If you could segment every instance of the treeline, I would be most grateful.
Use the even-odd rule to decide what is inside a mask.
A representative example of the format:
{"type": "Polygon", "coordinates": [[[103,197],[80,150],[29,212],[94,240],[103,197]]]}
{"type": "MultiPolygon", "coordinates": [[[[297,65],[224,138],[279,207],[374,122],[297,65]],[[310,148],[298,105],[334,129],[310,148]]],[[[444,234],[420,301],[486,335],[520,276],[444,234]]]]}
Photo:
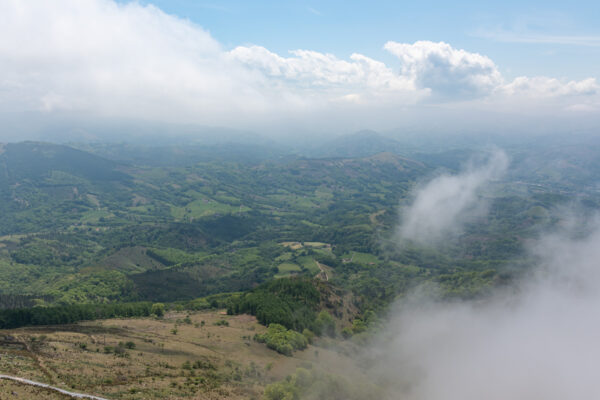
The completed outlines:
{"type": "Polygon", "coordinates": [[[150,316],[152,312],[152,303],[148,302],[137,302],[135,303],[84,304],[71,305],[56,307],[40,307],[0,310],[0,329],[11,329],[26,326],[51,325],[67,324],[87,320],[106,319],[120,317],[133,317],[150,316]]]}
{"type": "Polygon", "coordinates": [[[305,329],[315,330],[315,323],[322,295],[316,287],[317,282],[313,279],[302,277],[276,279],[265,283],[255,289],[236,298],[231,298],[228,304],[227,311],[229,315],[246,313],[256,316],[260,323],[267,326],[273,323],[280,324],[287,328],[301,332],[305,329]]]}
{"type": "Polygon", "coordinates": [[[48,295],[37,296],[31,295],[7,294],[0,294],[0,309],[12,309],[33,307],[40,302],[52,302],[55,297],[48,295]]]}

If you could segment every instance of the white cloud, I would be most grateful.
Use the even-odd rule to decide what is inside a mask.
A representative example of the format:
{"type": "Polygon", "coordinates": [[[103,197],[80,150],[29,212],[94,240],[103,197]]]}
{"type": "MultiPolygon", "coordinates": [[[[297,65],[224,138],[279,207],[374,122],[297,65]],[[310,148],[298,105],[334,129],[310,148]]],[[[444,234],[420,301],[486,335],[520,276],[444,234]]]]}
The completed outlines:
{"type": "Polygon", "coordinates": [[[483,215],[487,210],[487,204],[481,197],[483,188],[492,181],[501,177],[508,167],[508,158],[504,152],[496,150],[489,157],[485,164],[476,166],[472,165],[462,172],[455,175],[444,174],[435,178],[423,186],[417,189],[411,204],[402,210],[402,223],[399,229],[400,237],[421,244],[435,244],[442,241],[447,241],[455,235],[460,233],[466,220],[469,218],[483,215]]]}
{"type": "MultiPolygon", "coordinates": [[[[535,99],[535,104],[545,97],[552,98],[580,93],[598,100],[597,83],[592,79],[575,82],[564,82],[546,78],[520,78],[505,85],[496,65],[486,56],[453,48],[449,44],[420,41],[412,44],[389,42],[384,47],[400,60],[396,66],[356,53],[345,59],[329,54],[308,50],[294,50],[283,56],[260,46],[240,46],[229,51],[198,25],[136,2],[120,5],[111,0],[59,0],[50,2],[42,0],[1,0],[0,5],[0,112],[38,111],[46,113],[64,112],[229,126],[261,128],[278,123],[283,126],[310,120],[313,126],[330,124],[342,130],[350,126],[395,127],[407,119],[398,110],[442,99],[444,105],[458,101],[496,98],[510,106],[510,96],[535,99]]],[[[435,112],[423,105],[417,112],[435,112]]],[[[572,103],[565,103],[559,108],[566,111],[572,103]]],[[[580,99],[578,105],[591,103],[580,99]]]]}
{"type": "Polygon", "coordinates": [[[351,54],[350,61],[342,60],[333,55],[306,50],[297,50],[291,51],[292,57],[282,57],[260,46],[253,46],[247,47],[241,46],[234,49],[229,53],[232,58],[239,61],[250,69],[259,69],[270,77],[286,80],[296,88],[324,88],[328,89],[337,88],[345,89],[359,87],[368,90],[395,91],[414,91],[415,88],[411,80],[404,76],[395,73],[383,63],[360,54],[351,54]]]}
{"type": "Polygon", "coordinates": [[[562,96],[591,95],[597,94],[600,87],[597,83],[595,78],[590,78],[579,81],[568,81],[564,82],[554,78],[542,77],[517,77],[511,82],[498,88],[500,92],[503,92],[511,96],[518,95],[523,95],[532,97],[543,98],[562,96]]]}
{"type": "Polygon", "coordinates": [[[524,32],[505,30],[487,31],[481,30],[476,35],[480,37],[506,43],[522,43],[545,44],[552,44],[576,46],[583,46],[596,47],[600,46],[600,36],[562,35],[539,34],[528,32],[524,32]]]}
{"type": "Polygon", "coordinates": [[[597,384],[597,361],[600,357],[597,339],[600,334],[600,320],[596,317],[600,304],[600,272],[597,261],[600,256],[600,226],[597,219],[591,218],[588,222],[574,221],[575,230],[542,235],[530,251],[538,263],[531,266],[532,276],[507,292],[500,292],[482,302],[444,303],[427,302],[422,296],[405,302],[402,308],[392,316],[379,344],[367,350],[372,356],[371,371],[383,385],[388,384],[388,399],[427,400],[467,400],[484,399],[497,400],[512,399],[517,400],[540,399],[551,400],[600,398],[600,388],[597,384]],[[587,235],[582,233],[583,227],[587,228],[587,235]]]}
{"type": "Polygon", "coordinates": [[[413,44],[399,43],[390,41],[383,47],[402,61],[402,74],[414,80],[418,87],[431,89],[435,92],[454,98],[459,97],[475,97],[488,94],[496,87],[502,83],[502,78],[495,64],[489,58],[476,53],[471,53],[464,50],[455,49],[448,44],[442,42],[436,43],[428,41],[418,41],[413,44]]]}
{"type": "Polygon", "coordinates": [[[588,104],[573,104],[566,107],[565,110],[570,112],[577,113],[591,113],[600,111],[600,104],[594,104],[596,105],[588,104]]]}
{"type": "Polygon", "coordinates": [[[222,52],[219,44],[205,31],[185,21],[169,16],[152,6],[144,7],[136,3],[120,6],[110,1],[96,0],[65,0],[58,2],[8,0],[0,5],[2,33],[0,37],[0,73],[5,81],[19,86],[18,98],[0,98],[3,108],[8,108],[17,101],[16,106],[51,110],[59,106],[63,108],[88,108],[106,112],[124,110],[137,113],[157,111],[156,102],[164,106],[170,103],[171,107],[188,106],[191,99],[198,106],[208,103],[210,97],[230,96],[240,82],[233,81],[222,68],[222,52]]]}
{"type": "Polygon", "coordinates": [[[311,13],[318,16],[322,16],[322,13],[316,9],[311,7],[308,7],[307,10],[311,13]]]}

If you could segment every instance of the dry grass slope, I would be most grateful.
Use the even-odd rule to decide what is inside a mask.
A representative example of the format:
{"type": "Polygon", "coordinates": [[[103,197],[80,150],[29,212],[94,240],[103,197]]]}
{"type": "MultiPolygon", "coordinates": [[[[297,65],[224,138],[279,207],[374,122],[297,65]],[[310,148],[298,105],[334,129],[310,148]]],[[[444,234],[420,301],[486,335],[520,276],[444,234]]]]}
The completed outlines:
{"type": "MultiPolygon", "coordinates": [[[[116,399],[260,399],[267,384],[280,380],[300,366],[312,365],[325,370],[348,369],[349,359],[336,351],[309,346],[307,350],[294,353],[294,357],[285,357],[252,340],[254,334],[264,332],[266,328],[258,324],[255,318],[247,315],[228,316],[218,312],[169,313],[162,319],[118,319],[88,322],[69,326],[24,328],[10,331],[0,331],[0,373],[19,376],[75,391],[116,399]]],[[[0,382],[0,398],[6,398],[5,394],[15,392],[19,398],[65,398],[55,394],[34,395],[35,389],[8,382],[0,382]]]]}

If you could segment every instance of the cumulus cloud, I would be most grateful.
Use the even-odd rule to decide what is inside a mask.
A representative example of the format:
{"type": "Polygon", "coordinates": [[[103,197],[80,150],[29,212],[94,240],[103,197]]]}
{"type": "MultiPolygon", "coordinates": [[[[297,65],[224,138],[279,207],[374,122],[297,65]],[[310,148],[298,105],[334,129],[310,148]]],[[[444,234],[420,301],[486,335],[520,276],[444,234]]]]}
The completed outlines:
{"type": "MultiPolygon", "coordinates": [[[[279,121],[288,125],[308,121],[316,125],[329,123],[342,130],[357,125],[380,129],[396,127],[407,120],[407,115],[398,111],[410,106],[412,115],[436,113],[427,106],[440,99],[443,104],[496,97],[509,106],[511,96],[532,97],[537,104],[542,98],[581,94],[576,105],[598,104],[597,84],[594,79],[564,82],[546,78],[520,78],[506,85],[493,61],[483,55],[454,48],[450,44],[425,41],[410,43],[389,42],[383,47],[397,58],[398,63],[385,63],[357,52],[345,60],[334,55],[304,49],[294,50],[282,56],[256,44],[226,49],[201,27],[189,21],[165,13],[156,7],[135,2],[120,5],[111,0],[86,0],[32,1],[6,0],[0,2],[0,113],[34,111],[50,114],[59,112],[84,113],[100,116],[132,118],[248,128],[263,128],[279,121]],[[586,96],[596,100],[581,100],[586,96]]],[[[572,103],[560,105],[564,110],[572,103]]]]}
{"type": "Polygon", "coordinates": [[[487,209],[487,203],[481,198],[482,190],[492,181],[502,177],[508,166],[508,158],[502,150],[496,150],[491,154],[484,164],[471,163],[465,170],[456,175],[444,174],[437,177],[417,189],[411,204],[402,209],[402,223],[399,229],[399,234],[402,239],[407,239],[419,244],[434,244],[443,240],[447,240],[461,231],[465,222],[469,218],[483,215],[487,209]]]}
{"type": "MultiPolygon", "coordinates": [[[[124,113],[138,117],[154,113],[165,116],[166,112],[184,109],[205,117],[208,111],[218,111],[211,105],[237,101],[235,95],[248,90],[242,79],[231,78],[237,73],[233,66],[226,65],[220,45],[205,31],[189,22],[167,15],[153,6],[142,6],[137,3],[121,5],[105,0],[63,0],[58,2],[6,0],[0,4],[0,23],[3,28],[0,37],[0,73],[3,87],[10,87],[0,93],[0,105],[5,110],[15,108],[51,110],[62,109],[86,109],[109,113],[124,113]]],[[[259,103],[261,93],[253,93],[259,103]]]]}
{"type": "Polygon", "coordinates": [[[230,52],[231,57],[239,61],[251,69],[255,68],[274,78],[280,78],[288,81],[303,88],[325,87],[330,88],[361,88],[365,90],[404,91],[414,91],[415,87],[411,79],[395,73],[383,63],[360,54],[352,54],[349,61],[339,59],[334,55],[305,50],[299,50],[291,51],[292,57],[282,57],[260,46],[252,46],[248,47],[240,46],[230,52]]]}
{"type": "Polygon", "coordinates": [[[519,400],[540,399],[551,400],[600,398],[600,388],[597,384],[597,361],[600,355],[597,339],[600,334],[600,321],[597,317],[600,306],[600,271],[597,261],[600,257],[600,226],[596,218],[587,229],[581,229],[585,222],[575,221],[569,229],[545,235],[530,249],[532,259],[537,260],[531,267],[534,272],[531,277],[509,293],[498,293],[488,301],[446,304],[432,303],[406,303],[394,314],[380,343],[373,348],[375,366],[372,370],[380,380],[389,384],[389,399],[424,400],[441,400],[510,399],[519,400]]]}
{"type": "Polygon", "coordinates": [[[498,88],[500,92],[503,92],[511,96],[518,95],[523,95],[540,98],[563,96],[592,95],[597,94],[600,87],[594,78],[590,78],[579,81],[568,81],[564,82],[554,78],[542,77],[517,77],[511,82],[498,88]]]}
{"type": "Polygon", "coordinates": [[[399,43],[391,41],[385,44],[384,48],[401,60],[403,75],[410,77],[418,87],[430,89],[435,93],[453,97],[475,97],[488,94],[502,83],[502,77],[493,61],[485,56],[460,49],[456,49],[443,42],[436,43],[428,41],[418,41],[413,44],[399,43]]]}

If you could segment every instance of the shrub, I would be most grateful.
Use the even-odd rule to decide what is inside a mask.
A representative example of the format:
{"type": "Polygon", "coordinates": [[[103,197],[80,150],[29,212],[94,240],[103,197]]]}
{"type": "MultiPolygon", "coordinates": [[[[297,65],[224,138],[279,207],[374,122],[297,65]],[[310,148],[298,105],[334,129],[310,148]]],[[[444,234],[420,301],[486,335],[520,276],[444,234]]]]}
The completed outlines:
{"type": "Polygon", "coordinates": [[[318,315],[314,325],[315,329],[315,333],[319,335],[327,335],[331,337],[335,337],[335,322],[332,316],[326,311],[322,310],[318,315]]]}
{"type": "Polygon", "coordinates": [[[307,340],[309,344],[312,344],[313,340],[314,340],[315,334],[310,330],[305,328],[302,333],[307,340]]]}
{"type": "Polygon", "coordinates": [[[282,354],[289,356],[296,350],[301,350],[306,348],[308,344],[307,338],[301,333],[286,329],[285,327],[279,324],[270,324],[266,334],[256,334],[254,340],[261,343],[265,343],[268,347],[282,354]]]}
{"type": "Polygon", "coordinates": [[[156,303],[152,305],[151,309],[151,313],[157,317],[161,317],[164,316],[165,307],[163,303],[156,303]]]}
{"type": "Polygon", "coordinates": [[[352,329],[348,327],[346,327],[342,329],[342,336],[346,339],[352,337],[353,333],[352,329]]]}

